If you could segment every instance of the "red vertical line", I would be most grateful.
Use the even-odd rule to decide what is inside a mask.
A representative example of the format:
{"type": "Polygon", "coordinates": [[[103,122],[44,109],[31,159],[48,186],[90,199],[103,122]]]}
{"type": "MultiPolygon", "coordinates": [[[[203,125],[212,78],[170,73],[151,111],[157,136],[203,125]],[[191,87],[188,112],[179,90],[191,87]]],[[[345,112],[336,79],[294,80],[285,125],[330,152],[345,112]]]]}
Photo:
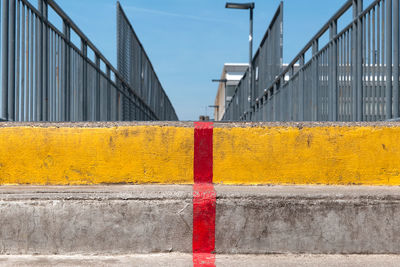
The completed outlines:
{"type": "Polygon", "coordinates": [[[194,139],[194,183],[212,183],[213,175],[213,123],[204,122],[204,123],[199,122],[195,122],[194,139]]]}
{"type": "Polygon", "coordinates": [[[198,266],[210,267],[215,266],[215,256],[213,253],[215,249],[215,225],[216,203],[216,194],[212,183],[213,181],[213,123],[203,122],[196,122],[194,133],[194,175],[193,198],[193,263],[195,267],[198,266]]]}

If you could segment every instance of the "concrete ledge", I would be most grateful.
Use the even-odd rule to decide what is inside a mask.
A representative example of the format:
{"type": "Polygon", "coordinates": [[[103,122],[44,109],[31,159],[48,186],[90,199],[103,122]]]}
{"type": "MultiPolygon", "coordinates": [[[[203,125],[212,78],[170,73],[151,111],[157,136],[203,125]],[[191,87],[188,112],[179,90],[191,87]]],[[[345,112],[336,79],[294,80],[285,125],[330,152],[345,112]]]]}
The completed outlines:
{"type": "MultiPolygon", "coordinates": [[[[0,254],[98,254],[113,255],[139,253],[180,252],[192,253],[192,186],[133,186],[47,187],[0,187],[0,254]]],[[[306,253],[319,254],[400,254],[400,191],[398,187],[327,186],[224,186],[215,186],[217,194],[216,219],[216,254],[306,253]]]]}

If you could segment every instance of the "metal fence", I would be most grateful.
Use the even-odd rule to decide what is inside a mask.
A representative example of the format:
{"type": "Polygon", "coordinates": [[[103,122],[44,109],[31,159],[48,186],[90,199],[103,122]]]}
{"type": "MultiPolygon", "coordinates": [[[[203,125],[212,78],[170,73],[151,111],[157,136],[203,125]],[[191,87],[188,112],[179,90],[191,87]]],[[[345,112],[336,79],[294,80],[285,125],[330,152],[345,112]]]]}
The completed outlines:
{"type": "Polygon", "coordinates": [[[282,70],[283,46],[283,2],[281,2],[270,24],[252,61],[252,76],[249,75],[249,68],[235,90],[235,93],[226,110],[223,120],[246,120],[252,116],[254,117],[254,112],[251,111],[254,106],[256,97],[264,93],[264,89],[273,82],[282,70]],[[252,88],[249,88],[250,86],[249,80],[250,76],[252,80],[252,88]]]}
{"type": "Polygon", "coordinates": [[[151,63],[133,28],[119,3],[117,3],[117,46],[118,56],[117,61],[118,71],[127,82],[135,91],[152,109],[161,120],[177,120],[177,118],[173,107],[168,97],[165,93],[151,63]]]}
{"type": "MultiPolygon", "coordinates": [[[[349,0],[340,9],[308,43],[294,59],[254,102],[250,116],[226,116],[225,120],[237,120],[241,119],[250,120],[275,121],[376,121],[395,118],[399,116],[399,0],[376,0],[364,9],[362,0],[349,0]],[[352,8],[352,22],[338,33],[338,21],[352,8]],[[320,39],[325,33],[329,34],[329,42],[320,49],[318,45],[320,39]],[[311,50],[312,58],[305,63],[305,54],[311,50]]],[[[234,105],[228,107],[227,115],[231,113],[230,109],[234,109],[234,105]]]]}
{"type": "Polygon", "coordinates": [[[170,110],[164,110],[176,116],[163,116],[162,112],[157,111],[144,99],[133,88],[100,52],[75,24],[53,0],[38,0],[38,10],[27,0],[2,0],[1,27],[1,70],[2,74],[1,79],[2,90],[1,99],[1,119],[9,121],[106,121],[129,120],[160,120],[166,118],[173,120],[177,119],[175,112],[170,110]],[[63,22],[62,31],[53,25],[48,19],[49,8],[53,9],[63,22]],[[76,46],[71,39],[72,32],[80,39],[80,47],[76,46]],[[88,54],[91,50],[95,56],[91,59],[88,54]]]}

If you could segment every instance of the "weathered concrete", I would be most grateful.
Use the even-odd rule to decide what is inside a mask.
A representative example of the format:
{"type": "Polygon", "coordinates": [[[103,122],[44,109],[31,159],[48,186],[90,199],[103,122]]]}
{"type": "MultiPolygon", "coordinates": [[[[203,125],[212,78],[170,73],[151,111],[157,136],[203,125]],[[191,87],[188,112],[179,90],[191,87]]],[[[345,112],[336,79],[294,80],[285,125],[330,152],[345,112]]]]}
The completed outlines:
{"type": "MultiPolygon", "coordinates": [[[[62,255],[40,256],[29,256],[25,255],[21,256],[12,255],[8,256],[0,256],[0,265],[7,267],[21,266],[38,267],[57,266],[61,267],[114,266],[126,266],[151,267],[155,266],[170,267],[192,267],[192,255],[188,254],[183,254],[171,253],[169,254],[124,255],[116,256],[84,256],[80,255],[68,256],[62,255]]],[[[240,266],[257,267],[261,266],[276,267],[301,267],[318,266],[341,267],[397,267],[400,263],[400,256],[394,255],[297,255],[216,255],[216,267],[231,267],[240,266]]]]}
{"type": "Polygon", "coordinates": [[[351,254],[400,253],[400,187],[364,187],[290,186],[286,187],[278,186],[276,187],[237,187],[233,189],[225,187],[217,187],[217,196],[216,247],[217,253],[294,253],[351,254]]]}
{"type": "Polygon", "coordinates": [[[191,199],[192,194],[191,187],[133,186],[102,186],[97,187],[0,187],[0,254],[71,254],[81,253],[120,254],[179,251],[186,252],[191,252],[191,222],[192,218],[191,199]]]}
{"type": "MultiPolygon", "coordinates": [[[[46,187],[9,186],[0,188],[0,254],[101,254],[110,255],[140,253],[181,252],[191,253],[192,248],[192,186],[133,186],[46,187]]],[[[216,230],[216,252],[220,254],[297,253],[328,254],[342,253],[349,254],[400,254],[400,187],[322,186],[215,186],[217,195],[216,230]]]]}

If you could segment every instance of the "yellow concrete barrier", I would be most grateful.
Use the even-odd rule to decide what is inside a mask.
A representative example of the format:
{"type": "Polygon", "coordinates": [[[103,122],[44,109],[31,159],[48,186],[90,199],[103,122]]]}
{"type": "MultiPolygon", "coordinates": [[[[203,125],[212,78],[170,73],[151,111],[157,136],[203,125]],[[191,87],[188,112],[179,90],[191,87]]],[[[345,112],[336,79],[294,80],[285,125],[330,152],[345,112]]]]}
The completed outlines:
{"type": "MultiPolygon", "coordinates": [[[[169,126],[165,123],[157,125],[122,126],[93,128],[64,126],[58,127],[30,127],[22,126],[0,127],[0,185],[19,184],[56,185],[108,184],[127,183],[193,184],[194,124],[184,126],[169,126]]],[[[400,127],[370,126],[320,126],[316,127],[272,126],[216,126],[213,135],[213,183],[230,184],[283,184],[378,185],[400,185],[400,127]]]]}
{"type": "Polygon", "coordinates": [[[193,128],[179,127],[138,126],[132,127],[92,128],[83,128],[63,127],[59,128],[49,127],[45,128],[15,127],[0,128],[0,184],[6,184],[70,185],[114,183],[161,183],[172,184],[177,183],[188,184],[193,182],[193,128]]]}
{"type": "Polygon", "coordinates": [[[355,127],[348,126],[342,127],[328,126],[324,127],[294,127],[218,128],[214,130],[214,179],[215,183],[234,184],[295,184],[366,185],[400,185],[400,127],[373,127],[369,126],[355,127]]]}

